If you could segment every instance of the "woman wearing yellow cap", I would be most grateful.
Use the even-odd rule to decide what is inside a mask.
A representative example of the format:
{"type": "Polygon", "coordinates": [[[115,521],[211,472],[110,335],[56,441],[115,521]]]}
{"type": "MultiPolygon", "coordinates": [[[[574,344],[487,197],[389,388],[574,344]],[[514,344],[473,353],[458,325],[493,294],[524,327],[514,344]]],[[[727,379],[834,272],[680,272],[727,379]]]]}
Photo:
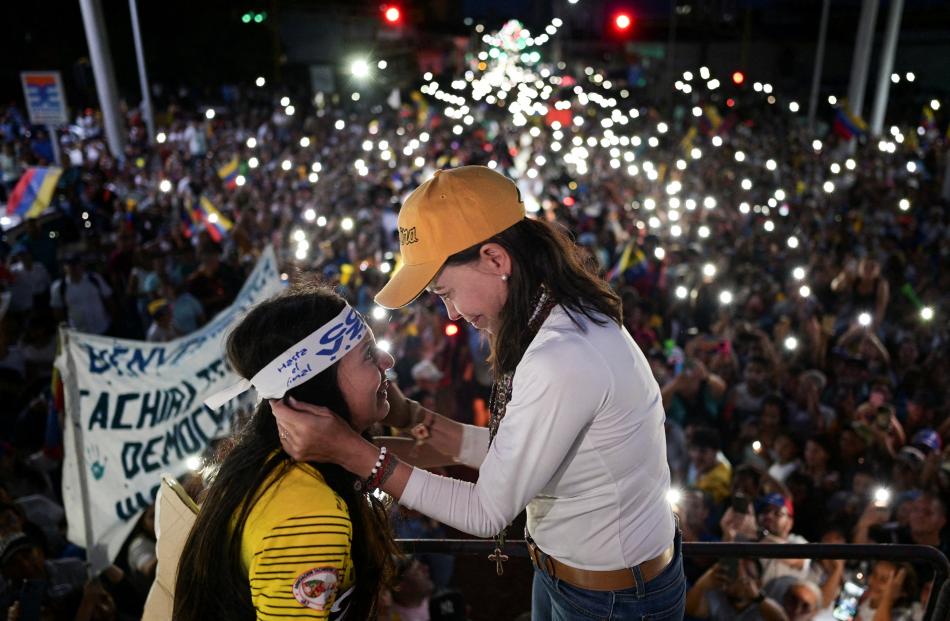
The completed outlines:
{"type": "Polygon", "coordinates": [[[495,381],[489,429],[463,425],[429,411],[391,389],[389,424],[414,428],[413,434],[439,452],[480,470],[476,484],[437,476],[399,461],[385,476],[373,476],[382,451],[355,433],[328,410],[290,401],[272,403],[286,452],[299,460],[336,463],[389,493],[405,505],[457,529],[484,537],[496,536],[523,510],[527,510],[527,539],[534,567],[532,619],[681,619],[684,613],[685,587],[678,530],[666,496],[670,479],[666,458],[661,392],[640,349],[622,325],[620,299],[604,282],[588,271],[567,235],[551,224],[526,218],[520,195],[513,182],[485,167],[472,166],[438,172],[410,195],[398,216],[403,266],[376,298],[379,305],[395,308],[407,305],[426,290],[441,297],[452,320],[464,319],[489,336],[495,381]]]}

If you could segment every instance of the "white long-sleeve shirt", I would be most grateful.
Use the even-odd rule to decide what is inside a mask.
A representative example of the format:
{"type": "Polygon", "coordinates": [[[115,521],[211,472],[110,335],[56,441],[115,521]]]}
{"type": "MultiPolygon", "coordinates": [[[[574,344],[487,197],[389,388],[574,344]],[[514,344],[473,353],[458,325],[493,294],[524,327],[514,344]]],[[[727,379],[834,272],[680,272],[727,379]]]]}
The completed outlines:
{"type": "Polygon", "coordinates": [[[585,331],[579,329],[560,305],[550,313],[516,369],[511,399],[490,449],[487,429],[466,425],[459,460],[481,470],[475,485],[414,469],[400,502],[455,528],[482,537],[494,536],[527,506],[527,526],[532,537],[544,552],[573,567],[595,570],[612,570],[630,567],[659,555],[673,541],[675,526],[672,512],[666,496],[671,481],[667,463],[661,393],[644,355],[627,331],[612,322],[599,326],[582,315],[577,316],[585,331]]]}

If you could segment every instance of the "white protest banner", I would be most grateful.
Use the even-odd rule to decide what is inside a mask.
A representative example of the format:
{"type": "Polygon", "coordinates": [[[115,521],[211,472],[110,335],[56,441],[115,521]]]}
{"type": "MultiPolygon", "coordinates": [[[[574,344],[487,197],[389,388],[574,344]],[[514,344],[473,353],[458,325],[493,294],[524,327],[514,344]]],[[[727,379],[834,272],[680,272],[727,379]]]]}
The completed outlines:
{"type": "Polygon", "coordinates": [[[88,557],[96,573],[111,563],[133,528],[142,510],[153,502],[164,472],[179,477],[187,471],[186,458],[200,454],[212,439],[228,434],[231,417],[238,403],[237,398],[217,412],[203,406],[203,399],[240,379],[227,366],[224,354],[224,339],[250,308],[283,289],[273,249],[269,247],[263,254],[232,305],[215,316],[207,325],[194,333],[167,343],[150,343],[85,334],[61,328],[62,352],[55,363],[62,376],[66,395],[65,454],[62,489],[68,522],[68,540],[86,548],[88,557]]]}

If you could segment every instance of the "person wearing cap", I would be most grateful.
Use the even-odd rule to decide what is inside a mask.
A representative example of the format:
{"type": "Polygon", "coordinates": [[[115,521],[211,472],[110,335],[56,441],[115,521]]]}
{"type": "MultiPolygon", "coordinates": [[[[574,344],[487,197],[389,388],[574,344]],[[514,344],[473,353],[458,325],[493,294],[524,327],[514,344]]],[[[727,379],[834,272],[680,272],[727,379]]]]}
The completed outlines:
{"type": "MultiPolygon", "coordinates": [[[[770,543],[787,543],[798,544],[809,543],[804,537],[791,532],[794,525],[794,506],[791,498],[783,493],[773,492],[759,498],[757,519],[760,532],[764,534],[762,541],[770,543]]],[[[801,578],[807,578],[810,560],[806,559],[763,559],[763,571],[762,576],[764,584],[780,576],[792,575],[801,578]]]]}
{"type": "MultiPolygon", "coordinates": [[[[807,543],[806,539],[791,532],[794,522],[794,506],[791,498],[784,493],[772,492],[758,498],[754,505],[749,506],[746,513],[737,512],[731,507],[725,511],[720,521],[724,541],[729,542],[738,540],[759,541],[770,543],[807,543]]],[[[763,559],[763,584],[779,576],[790,575],[806,577],[809,570],[809,563],[800,559],[763,559]]]]}
{"type": "Polygon", "coordinates": [[[160,298],[149,303],[147,307],[148,313],[152,317],[153,321],[147,332],[146,339],[149,342],[167,342],[175,339],[180,335],[173,325],[173,319],[172,310],[166,299],[160,298]]]}
{"type": "MultiPolygon", "coordinates": [[[[409,402],[394,388],[390,391],[391,411],[387,424],[414,428],[414,436],[452,459],[480,469],[476,484],[437,476],[400,461],[382,489],[407,506],[456,529],[482,537],[498,536],[521,511],[527,510],[526,536],[534,566],[532,618],[682,618],[685,593],[679,534],[666,494],[671,483],[664,442],[664,416],[660,391],[644,355],[623,326],[620,298],[583,264],[579,254],[564,232],[549,223],[527,218],[519,190],[512,181],[486,167],[470,166],[437,172],[407,198],[397,220],[403,264],[375,300],[388,309],[403,307],[428,290],[441,298],[451,320],[464,319],[488,335],[495,381],[489,429],[459,424],[409,402]]],[[[272,406],[282,430],[284,449],[296,459],[336,463],[358,476],[370,475],[379,449],[344,426],[328,409],[274,402],[272,406]]],[[[503,541],[499,538],[489,571],[503,572],[503,541]]]]}

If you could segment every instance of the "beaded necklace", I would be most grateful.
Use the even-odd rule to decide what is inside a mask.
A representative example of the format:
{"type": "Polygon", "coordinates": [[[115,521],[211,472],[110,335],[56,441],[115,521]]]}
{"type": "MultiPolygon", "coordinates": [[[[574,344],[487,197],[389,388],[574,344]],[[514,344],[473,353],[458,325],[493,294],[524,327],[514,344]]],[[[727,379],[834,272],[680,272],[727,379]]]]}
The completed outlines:
{"type": "MultiPolygon", "coordinates": [[[[490,413],[489,430],[490,434],[489,447],[496,436],[500,424],[505,415],[507,406],[512,396],[512,389],[515,370],[511,370],[501,375],[494,383],[489,404],[490,413]]],[[[529,342],[534,338],[556,303],[544,286],[542,286],[533,305],[533,311],[528,323],[529,342]]],[[[507,527],[495,536],[496,547],[488,559],[496,563],[496,571],[499,576],[503,574],[503,568],[502,563],[508,560],[508,556],[502,553],[506,541],[507,527]]]]}

